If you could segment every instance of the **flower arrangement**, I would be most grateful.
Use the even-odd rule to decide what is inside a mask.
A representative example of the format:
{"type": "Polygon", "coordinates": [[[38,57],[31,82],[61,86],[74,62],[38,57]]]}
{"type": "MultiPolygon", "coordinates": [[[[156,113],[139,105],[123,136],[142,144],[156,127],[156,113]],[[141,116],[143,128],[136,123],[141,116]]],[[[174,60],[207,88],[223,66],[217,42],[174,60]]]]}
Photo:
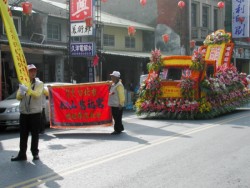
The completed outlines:
{"type": "Polygon", "coordinates": [[[157,109],[159,110],[160,108],[157,102],[156,102],[160,96],[161,96],[162,92],[160,89],[160,79],[159,74],[161,66],[161,55],[160,50],[155,49],[157,50],[152,51],[151,54],[152,55],[147,67],[150,73],[147,78],[148,79],[144,80],[140,88],[138,93],[139,97],[136,101],[135,103],[135,107],[138,115],[142,112],[153,112],[153,110],[157,109]]]}
{"type": "Polygon", "coordinates": [[[192,63],[190,67],[191,70],[199,71],[203,70],[205,66],[205,63],[204,52],[200,49],[196,50],[194,50],[192,58],[192,63]]]}
{"type": "Polygon", "coordinates": [[[154,71],[153,71],[146,80],[145,83],[146,81],[145,89],[146,91],[145,96],[146,94],[146,98],[157,98],[161,95],[160,84],[160,79],[158,74],[154,71]]]}
{"type": "Polygon", "coordinates": [[[243,80],[237,70],[233,65],[229,66],[223,65],[218,67],[216,73],[215,77],[212,77],[204,79],[200,84],[200,86],[201,90],[209,95],[221,95],[225,93],[228,93],[235,90],[244,88],[244,85],[243,80]]]}
{"type": "MultiPolygon", "coordinates": [[[[172,119],[203,119],[212,118],[222,114],[230,112],[242,104],[250,101],[250,93],[244,87],[244,82],[245,76],[238,73],[236,67],[224,65],[218,67],[216,72],[213,77],[206,78],[201,82],[199,86],[202,93],[201,98],[195,98],[195,87],[197,82],[189,75],[182,76],[179,86],[183,97],[179,98],[169,97],[171,98],[161,98],[161,80],[159,76],[161,65],[161,57],[159,49],[151,52],[152,56],[148,69],[149,73],[148,78],[144,81],[139,90],[139,97],[135,103],[136,113],[138,115],[146,114],[148,117],[153,114],[153,117],[172,119]]],[[[194,55],[192,59],[195,63],[191,66],[193,70],[202,70],[205,65],[203,53],[198,50],[194,55]],[[199,66],[198,63],[204,64],[199,66]]]]}
{"type": "Polygon", "coordinates": [[[147,65],[147,68],[149,72],[153,71],[157,71],[158,72],[161,68],[161,54],[160,50],[156,49],[152,51],[151,52],[151,56],[150,61],[147,65]]]}
{"type": "Polygon", "coordinates": [[[194,97],[194,93],[195,93],[194,91],[195,81],[189,77],[185,77],[183,76],[179,85],[178,85],[181,89],[181,93],[184,98],[187,99],[193,99],[194,97]]]}
{"type": "Polygon", "coordinates": [[[212,108],[212,107],[211,103],[206,100],[206,98],[202,98],[200,101],[199,109],[199,113],[203,114],[204,113],[210,112],[212,108]]]}
{"type": "Polygon", "coordinates": [[[203,42],[205,46],[206,45],[219,44],[226,43],[230,41],[230,36],[231,38],[230,34],[222,32],[218,31],[220,32],[215,32],[214,34],[214,32],[206,37],[205,41],[203,42]]]}

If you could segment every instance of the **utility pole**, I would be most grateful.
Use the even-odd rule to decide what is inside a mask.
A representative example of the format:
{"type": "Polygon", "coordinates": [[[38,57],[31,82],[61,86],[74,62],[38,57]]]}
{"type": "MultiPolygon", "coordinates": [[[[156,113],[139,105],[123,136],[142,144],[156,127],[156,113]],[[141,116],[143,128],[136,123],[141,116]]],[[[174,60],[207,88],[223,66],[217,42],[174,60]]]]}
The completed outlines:
{"type": "Polygon", "coordinates": [[[102,27],[103,25],[101,21],[101,0],[96,0],[96,5],[95,3],[96,8],[95,25],[96,29],[95,38],[96,48],[96,52],[99,57],[99,65],[98,63],[99,71],[98,70],[99,77],[99,81],[102,81],[102,51],[101,53],[102,49],[102,33],[103,33],[102,31],[103,27],[102,27]]]}

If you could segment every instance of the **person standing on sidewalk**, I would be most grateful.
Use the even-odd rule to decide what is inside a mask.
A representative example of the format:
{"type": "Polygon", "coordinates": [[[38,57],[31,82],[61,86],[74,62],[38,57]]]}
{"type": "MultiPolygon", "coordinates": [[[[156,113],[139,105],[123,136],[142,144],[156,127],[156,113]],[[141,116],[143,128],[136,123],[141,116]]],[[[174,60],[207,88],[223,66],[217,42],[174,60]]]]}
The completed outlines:
{"type": "Polygon", "coordinates": [[[113,135],[116,134],[120,134],[124,129],[122,122],[123,109],[125,101],[124,87],[120,79],[120,72],[114,70],[112,74],[110,74],[112,82],[110,89],[109,96],[108,104],[111,108],[112,114],[114,121],[114,132],[110,133],[113,135]]]}
{"type": "Polygon", "coordinates": [[[39,151],[38,147],[40,126],[41,120],[40,121],[42,110],[42,100],[44,85],[42,81],[35,79],[37,74],[37,68],[32,64],[27,67],[29,73],[29,77],[31,82],[31,86],[29,87],[19,83],[19,89],[16,96],[19,101],[20,99],[19,111],[20,109],[20,143],[19,148],[20,148],[19,152],[17,156],[11,158],[11,161],[22,161],[27,160],[26,152],[27,150],[27,144],[30,131],[31,133],[31,151],[33,156],[33,160],[39,160],[39,151]]]}

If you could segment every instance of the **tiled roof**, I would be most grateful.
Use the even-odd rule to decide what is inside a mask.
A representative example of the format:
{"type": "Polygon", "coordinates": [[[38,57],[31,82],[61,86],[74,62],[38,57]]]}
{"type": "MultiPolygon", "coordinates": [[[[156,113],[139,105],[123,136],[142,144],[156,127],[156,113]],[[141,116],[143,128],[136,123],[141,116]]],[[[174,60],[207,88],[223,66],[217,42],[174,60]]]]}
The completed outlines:
{"type": "MultiPolygon", "coordinates": [[[[56,44],[58,45],[48,44],[42,44],[33,42],[29,40],[21,39],[20,38],[20,42],[23,48],[24,47],[32,47],[44,49],[48,49],[61,50],[67,50],[67,45],[63,44],[60,45],[56,44]]],[[[1,44],[7,44],[8,46],[9,42],[6,36],[1,36],[0,41],[1,44]]]]}

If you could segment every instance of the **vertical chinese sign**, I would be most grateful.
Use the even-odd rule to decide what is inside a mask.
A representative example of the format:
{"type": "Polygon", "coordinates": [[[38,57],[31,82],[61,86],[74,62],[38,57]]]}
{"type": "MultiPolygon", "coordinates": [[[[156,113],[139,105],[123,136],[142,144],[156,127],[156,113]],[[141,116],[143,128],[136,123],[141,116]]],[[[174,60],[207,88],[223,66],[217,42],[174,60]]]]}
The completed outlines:
{"type": "MultiPolygon", "coordinates": [[[[86,37],[95,35],[94,31],[95,25],[92,23],[94,19],[93,19],[95,14],[93,10],[95,10],[94,8],[94,4],[95,0],[70,0],[70,36],[73,37],[86,37]],[[87,21],[91,19],[91,22],[87,21]]],[[[91,57],[95,56],[96,52],[96,46],[94,40],[89,42],[71,43],[70,46],[70,56],[73,57],[91,57]]],[[[95,76],[93,74],[93,78],[88,81],[92,80],[95,80],[95,76]]],[[[91,70],[94,70],[94,67],[92,65],[91,70]]],[[[84,40],[87,41],[89,40],[84,40]]]]}
{"type": "Polygon", "coordinates": [[[85,20],[87,17],[91,17],[93,16],[92,5],[92,0],[71,0],[70,3],[70,22],[77,22],[85,20]]]}
{"type": "Polygon", "coordinates": [[[61,86],[55,86],[49,87],[50,99],[49,97],[50,106],[51,128],[83,128],[91,126],[107,126],[112,125],[112,117],[110,107],[108,106],[109,88],[109,84],[105,82],[97,82],[95,83],[89,83],[73,85],[61,86]]]}
{"type": "Polygon", "coordinates": [[[90,18],[93,20],[94,13],[93,12],[94,8],[93,3],[94,0],[70,0],[70,33],[72,37],[79,36],[86,36],[93,35],[93,27],[88,27],[86,23],[86,21],[90,18]]]}
{"type": "Polygon", "coordinates": [[[7,35],[8,40],[10,47],[10,48],[16,71],[19,82],[28,86],[30,85],[30,82],[27,69],[27,65],[25,57],[19,40],[16,30],[13,20],[11,11],[6,0],[0,0],[0,12],[2,20],[3,20],[5,31],[7,35]]]}
{"type": "Polygon", "coordinates": [[[232,37],[234,38],[238,38],[249,37],[249,0],[232,0],[232,37]]]}

